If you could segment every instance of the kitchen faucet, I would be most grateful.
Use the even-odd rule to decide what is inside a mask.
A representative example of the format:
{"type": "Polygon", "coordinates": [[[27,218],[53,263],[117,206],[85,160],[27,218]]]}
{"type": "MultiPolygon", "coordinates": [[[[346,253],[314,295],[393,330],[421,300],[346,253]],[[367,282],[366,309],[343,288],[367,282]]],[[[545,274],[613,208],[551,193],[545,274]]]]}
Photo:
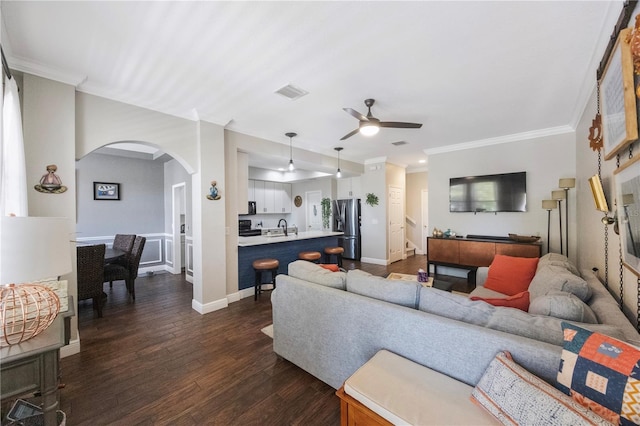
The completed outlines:
{"type": "Polygon", "coordinates": [[[278,227],[280,227],[281,222],[285,221],[284,222],[284,227],[283,225],[284,235],[287,236],[288,236],[288,232],[287,227],[288,227],[287,222],[284,218],[281,218],[278,223],[277,226],[278,227]]]}

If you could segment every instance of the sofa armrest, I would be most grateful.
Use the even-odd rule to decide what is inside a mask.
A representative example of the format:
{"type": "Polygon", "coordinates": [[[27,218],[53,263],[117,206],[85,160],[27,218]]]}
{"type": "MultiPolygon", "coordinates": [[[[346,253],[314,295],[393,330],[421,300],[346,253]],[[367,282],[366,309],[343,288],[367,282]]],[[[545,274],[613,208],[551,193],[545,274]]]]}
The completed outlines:
{"type": "Polygon", "coordinates": [[[489,267],[479,267],[477,268],[476,277],[476,284],[475,282],[476,287],[483,286],[488,276],[489,267]]]}

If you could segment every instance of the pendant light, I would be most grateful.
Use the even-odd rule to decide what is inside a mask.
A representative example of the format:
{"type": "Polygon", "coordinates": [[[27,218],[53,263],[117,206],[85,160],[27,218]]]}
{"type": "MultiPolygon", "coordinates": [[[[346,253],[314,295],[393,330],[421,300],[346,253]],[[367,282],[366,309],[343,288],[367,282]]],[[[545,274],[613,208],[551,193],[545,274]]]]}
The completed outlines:
{"type": "Polygon", "coordinates": [[[290,138],[290,159],[288,169],[291,172],[295,170],[295,169],[292,157],[292,138],[297,136],[297,134],[293,132],[289,132],[284,135],[290,138]]]}
{"type": "Polygon", "coordinates": [[[341,178],[342,176],[340,168],[340,151],[343,150],[343,147],[335,147],[334,150],[336,150],[338,153],[338,166],[336,176],[337,178],[341,178]]]}

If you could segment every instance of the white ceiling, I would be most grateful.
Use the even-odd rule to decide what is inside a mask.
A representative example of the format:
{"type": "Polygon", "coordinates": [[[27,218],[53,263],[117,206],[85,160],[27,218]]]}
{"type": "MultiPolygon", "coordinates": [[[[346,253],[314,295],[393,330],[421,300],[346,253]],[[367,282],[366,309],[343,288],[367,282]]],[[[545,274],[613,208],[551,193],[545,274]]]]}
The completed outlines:
{"type": "Polygon", "coordinates": [[[297,132],[293,147],[335,156],[334,146],[344,146],[340,158],[358,162],[380,157],[414,168],[424,166],[417,161],[426,158],[425,150],[449,149],[453,145],[511,140],[533,135],[568,132],[574,129],[595,81],[595,72],[622,6],[622,2],[584,1],[361,2],[357,1],[308,2],[39,2],[3,0],[0,4],[3,22],[2,42],[9,64],[15,69],[74,84],[78,90],[186,118],[207,120],[236,131],[289,145],[285,132],[297,132]],[[341,109],[348,106],[366,115],[365,98],[376,98],[372,114],[383,121],[406,121],[423,123],[421,130],[383,129],[374,137],[356,135],[342,142],[338,139],[357,127],[359,122],[341,109]],[[273,92],[290,83],[310,93],[294,102],[273,92]],[[391,142],[406,141],[406,146],[394,147],[391,142]]]}

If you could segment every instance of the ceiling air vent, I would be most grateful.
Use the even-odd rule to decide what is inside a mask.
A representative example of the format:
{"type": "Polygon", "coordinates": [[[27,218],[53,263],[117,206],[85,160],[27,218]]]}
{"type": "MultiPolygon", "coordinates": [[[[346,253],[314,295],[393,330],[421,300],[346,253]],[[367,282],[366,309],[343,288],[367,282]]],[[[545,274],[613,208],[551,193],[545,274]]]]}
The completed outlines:
{"type": "Polygon", "coordinates": [[[400,146],[408,144],[408,142],[404,141],[399,141],[391,143],[391,144],[395,146],[400,146]]]}
{"type": "Polygon", "coordinates": [[[289,84],[281,88],[274,93],[276,93],[285,97],[291,100],[295,100],[309,93],[304,90],[293,85],[289,84]]]}

